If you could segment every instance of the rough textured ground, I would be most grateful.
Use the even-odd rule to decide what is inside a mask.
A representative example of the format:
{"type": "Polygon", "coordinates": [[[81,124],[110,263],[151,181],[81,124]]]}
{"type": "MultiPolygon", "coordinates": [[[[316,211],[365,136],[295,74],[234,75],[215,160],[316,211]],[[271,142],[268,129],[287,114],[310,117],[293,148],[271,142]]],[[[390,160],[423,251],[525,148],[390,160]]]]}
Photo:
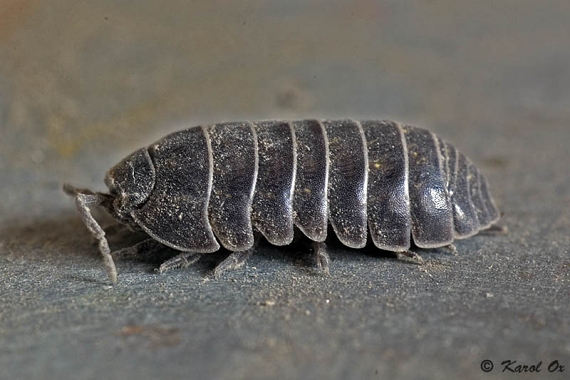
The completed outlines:
{"type": "Polygon", "coordinates": [[[542,361],[542,372],[516,378],[567,378],[570,373],[570,153],[570,28],[567,1],[424,1],[409,7],[398,1],[262,1],[230,2],[138,1],[135,8],[111,1],[81,2],[63,0],[51,2],[4,0],[0,7],[0,379],[148,379],[152,378],[253,379],[276,378],[378,379],[507,378],[500,363],[508,359],[531,365],[542,361]],[[457,243],[457,257],[445,250],[419,251],[428,263],[422,267],[399,262],[372,249],[353,252],[331,240],[332,271],[327,278],[308,269],[307,247],[301,244],[281,249],[264,243],[246,267],[217,280],[207,274],[224,255],[214,255],[194,267],[162,275],[152,272],[161,259],[119,261],[120,284],[110,288],[97,252],[61,186],[64,181],[102,191],[104,171],[129,152],[183,126],[224,120],[305,117],[390,118],[430,128],[471,157],[487,176],[510,232],[505,236],[479,236],[457,243]],[[557,360],[567,371],[547,376],[548,364],[557,360]],[[496,364],[491,374],[479,369],[485,358],[496,364]]]}

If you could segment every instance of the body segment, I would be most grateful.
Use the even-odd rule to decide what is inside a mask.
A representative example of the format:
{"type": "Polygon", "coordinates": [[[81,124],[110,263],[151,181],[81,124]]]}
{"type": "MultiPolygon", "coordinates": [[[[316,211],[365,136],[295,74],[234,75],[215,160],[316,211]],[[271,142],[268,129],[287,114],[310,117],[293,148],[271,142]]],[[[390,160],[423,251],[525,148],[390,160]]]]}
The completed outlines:
{"type": "Polygon", "coordinates": [[[412,235],[416,245],[423,248],[434,248],[450,244],[453,240],[453,220],[451,202],[448,190],[445,186],[445,179],[441,156],[435,135],[426,130],[408,126],[403,127],[408,154],[409,189],[410,197],[410,209],[412,224],[412,235]]]}
{"type": "Polygon", "coordinates": [[[328,141],[325,129],[321,122],[316,119],[293,122],[297,145],[297,169],[293,199],[295,225],[310,239],[314,241],[324,241],[327,235],[328,213],[328,198],[329,156],[328,141]]]}
{"type": "Polygon", "coordinates": [[[328,185],[328,206],[329,212],[328,219],[336,235],[343,244],[352,248],[362,248],[366,245],[367,235],[367,216],[366,203],[368,176],[368,157],[363,130],[359,122],[348,120],[328,121],[323,122],[327,134],[329,147],[329,161],[330,171],[328,185]]]}
{"type": "Polygon", "coordinates": [[[260,231],[269,242],[275,245],[285,245],[292,242],[294,235],[293,212],[293,195],[296,173],[296,142],[293,127],[288,121],[277,122],[269,121],[257,123],[255,129],[258,141],[258,171],[254,199],[252,207],[252,220],[254,228],[260,231]]]}
{"type": "Polygon", "coordinates": [[[406,250],[410,247],[411,229],[410,202],[408,184],[408,157],[402,129],[398,124],[391,122],[366,121],[362,123],[367,142],[369,166],[368,193],[367,203],[369,232],[374,243],[378,248],[393,251],[401,251],[406,250]]]}
{"type": "Polygon", "coordinates": [[[258,170],[258,158],[257,137],[252,124],[248,122],[218,124],[207,127],[208,135],[212,146],[213,179],[212,190],[208,210],[209,221],[216,236],[221,244],[226,248],[233,251],[241,251],[252,247],[254,239],[251,221],[251,210],[258,170]]]}
{"type": "Polygon", "coordinates": [[[199,127],[186,131],[175,133],[159,141],[148,148],[156,176],[153,189],[146,202],[142,207],[134,209],[131,213],[136,224],[152,237],[160,242],[178,250],[192,250],[196,252],[211,252],[219,249],[219,245],[214,236],[208,217],[208,206],[212,189],[212,162],[210,145],[204,128],[199,127]]]}

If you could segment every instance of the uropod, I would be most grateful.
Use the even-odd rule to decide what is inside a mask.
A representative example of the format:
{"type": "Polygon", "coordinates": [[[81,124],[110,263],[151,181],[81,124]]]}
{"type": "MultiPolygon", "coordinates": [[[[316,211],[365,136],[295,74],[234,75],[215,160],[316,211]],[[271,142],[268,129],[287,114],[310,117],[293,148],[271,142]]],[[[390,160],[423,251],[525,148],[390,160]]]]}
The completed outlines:
{"type": "Polygon", "coordinates": [[[377,248],[422,261],[410,248],[412,243],[421,248],[437,248],[451,245],[455,239],[466,238],[492,226],[501,216],[489,192],[487,181],[474,164],[453,146],[427,130],[390,121],[320,120],[286,121],[230,122],[194,127],[167,135],[150,146],[135,151],[109,170],[104,178],[110,193],[99,193],[65,184],[64,191],[74,197],[83,222],[96,239],[112,282],[117,283],[117,273],[104,230],[91,214],[90,206],[102,206],[120,225],[146,234],[149,238],[126,250],[137,252],[169,247],[181,252],[160,266],[160,272],[194,263],[201,255],[217,251],[222,246],[232,253],[214,269],[216,274],[242,265],[254,250],[254,233],[263,235],[272,245],[286,245],[292,243],[295,227],[314,242],[317,266],[328,272],[329,260],[324,244],[329,224],[342,244],[352,248],[364,248],[369,237],[377,248]]]}

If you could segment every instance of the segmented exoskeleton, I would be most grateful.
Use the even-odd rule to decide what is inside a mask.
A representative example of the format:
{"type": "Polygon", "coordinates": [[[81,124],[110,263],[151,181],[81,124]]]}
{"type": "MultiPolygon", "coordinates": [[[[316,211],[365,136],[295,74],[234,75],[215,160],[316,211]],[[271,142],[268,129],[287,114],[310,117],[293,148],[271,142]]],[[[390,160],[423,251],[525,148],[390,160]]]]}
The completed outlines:
{"type": "MultiPolygon", "coordinates": [[[[135,230],[143,230],[153,241],[183,252],[160,267],[165,270],[193,261],[201,254],[217,251],[221,245],[234,253],[218,267],[219,272],[244,262],[254,246],[254,231],[259,231],[271,244],[284,245],[292,243],[295,226],[314,242],[324,242],[330,224],[339,240],[348,247],[364,248],[369,234],[375,246],[381,249],[410,255],[411,239],[420,248],[432,248],[450,245],[454,240],[468,237],[490,226],[499,219],[499,213],[489,193],[486,179],[465,155],[427,130],[387,121],[319,120],[234,122],[195,127],[170,134],[148,147],[137,150],[111,169],[105,179],[110,194],[96,193],[66,185],[66,192],[76,196],[76,203],[85,224],[97,239],[112,281],[116,282],[117,274],[104,232],[91,215],[89,205],[101,205],[119,222],[135,230]]],[[[328,270],[328,257],[322,245],[316,251],[321,268],[328,270]]]]}

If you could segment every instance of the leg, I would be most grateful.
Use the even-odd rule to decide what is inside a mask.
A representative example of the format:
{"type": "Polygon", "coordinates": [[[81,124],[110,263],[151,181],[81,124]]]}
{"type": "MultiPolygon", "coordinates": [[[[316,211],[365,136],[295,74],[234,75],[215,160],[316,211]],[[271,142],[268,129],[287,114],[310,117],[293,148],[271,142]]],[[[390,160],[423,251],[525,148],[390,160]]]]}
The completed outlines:
{"type": "Polygon", "coordinates": [[[255,250],[258,244],[261,237],[261,234],[257,232],[254,232],[254,242],[252,247],[244,251],[236,252],[231,252],[230,255],[216,266],[213,273],[215,279],[216,278],[228,271],[237,269],[244,265],[251,256],[255,250]]]}
{"type": "Polygon", "coordinates": [[[130,247],[127,247],[113,252],[110,254],[116,258],[120,258],[136,256],[143,256],[152,254],[157,252],[164,248],[164,245],[155,240],[151,238],[148,238],[130,247]]]}
{"type": "Polygon", "coordinates": [[[445,248],[446,248],[451,251],[452,255],[457,256],[458,254],[457,248],[456,248],[454,244],[450,244],[444,247],[445,248]]]}
{"type": "Polygon", "coordinates": [[[492,225],[486,229],[481,231],[480,233],[484,234],[495,235],[504,235],[508,233],[508,228],[505,226],[501,226],[494,224],[492,225]]]}
{"type": "Polygon", "coordinates": [[[398,260],[411,262],[411,263],[419,265],[423,265],[424,261],[419,255],[414,252],[408,250],[408,251],[399,252],[395,252],[396,255],[398,260]]]}
{"type": "Polygon", "coordinates": [[[76,206],[81,216],[83,222],[96,240],[97,238],[99,250],[103,257],[105,268],[113,284],[117,284],[117,271],[112,257],[110,251],[108,243],[105,237],[105,233],[98,223],[93,217],[88,206],[97,206],[106,204],[108,201],[108,197],[100,193],[94,193],[89,190],[83,189],[76,189],[69,185],[64,185],[64,190],[67,194],[75,196],[75,200],[76,206]]]}
{"type": "Polygon", "coordinates": [[[189,266],[197,262],[201,258],[201,254],[189,252],[182,252],[176,256],[162,263],[158,269],[158,272],[162,274],[172,269],[184,268],[189,266]]]}
{"type": "Polygon", "coordinates": [[[326,250],[326,244],[323,242],[313,242],[314,254],[317,269],[321,272],[326,274],[330,274],[330,258],[326,250]]]}
{"type": "Polygon", "coordinates": [[[216,266],[213,273],[215,278],[219,276],[228,271],[237,269],[245,264],[247,260],[253,253],[255,249],[255,246],[245,251],[237,252],[233,252],[224,260],[216,266]]]}
{"type": "Polygon", "coordinates": [[[124,225],[119,223],[115,223],[110,225],[103,227],[103,229],[105,232],[106,236],[113,236],[118,234],[129,229],[124,225]]]}

